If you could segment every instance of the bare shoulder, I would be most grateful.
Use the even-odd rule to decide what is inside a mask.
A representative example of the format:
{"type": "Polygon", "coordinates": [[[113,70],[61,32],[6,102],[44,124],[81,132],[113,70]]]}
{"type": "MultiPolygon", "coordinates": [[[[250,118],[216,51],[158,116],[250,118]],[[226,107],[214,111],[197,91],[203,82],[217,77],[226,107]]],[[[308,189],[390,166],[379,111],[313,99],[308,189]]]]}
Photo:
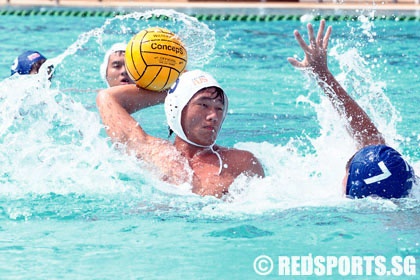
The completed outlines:
{"type": "Polygon", "coordinates": [[[177,184],[181,184],[187,182],[191,182],[191,170],[187,161],[170,141],[148,135],[147,135],[145,141],[139,142],[137,147],[132,147],[131,151],[136,154],[137,158],[141,159],[150,164],[161,179],[170,183],[177,184]]]}
{"type": "Polygon", "coordinates": [[[243,173],[250,176],[255,176],[264,177],[265,173],[261,163],[255,155],[249,151],[232,148],[218,147],[218,150],[222,156],[223,160],[224,160],[224,164],[227,164],[228,169],[232,170],[237,176],[243,173]]]}
{"type": "Polygon", "coordinates": [[[174,145],[170,141],[159,138],[146,134],[141,140],[135,141],[131,144],[134,144],[128,149],[135,153],[136,156],[146,161],[154,162],[155,164],[159,163],[163,161],[165,162],[169,160],[178,160],[183,157],[181,157],[179,152],[174,145]]]}

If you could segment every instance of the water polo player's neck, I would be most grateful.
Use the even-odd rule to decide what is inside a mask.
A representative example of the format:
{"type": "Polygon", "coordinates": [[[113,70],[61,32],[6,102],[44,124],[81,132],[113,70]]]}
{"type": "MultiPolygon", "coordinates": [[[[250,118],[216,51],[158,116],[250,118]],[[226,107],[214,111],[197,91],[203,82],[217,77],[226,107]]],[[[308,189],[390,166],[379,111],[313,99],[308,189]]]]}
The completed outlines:
{"type": "MultiPolygon", "coordinates": [[[[204,155],[208,153],[213,153],[211,147],[202,147],[198,146],[188,143],[177,136],[175,139],[175,143],[174,144],[176,148],[181,154],[187,158],[192,158],[195,156],[204,155]]],[[[214,149],[218,149],[215,146],[214,149]]]]}
{"type": "Polygon", "coordinates": [[[217,158],[219,166],[218,173],[217,171],[216,175],[220,175],[222,171],[223,167],[223,161],[221,156],[219,152],[218,153],[219,148],[213,144],[207,147],[200,147],[182,140],[178,135],[175,140],[175,146],[180,153],[187,159],[191,166],[192,162],[196,160],[202,161],[205,158],[209,159],[208,155],[215,155],[217,158]]]}

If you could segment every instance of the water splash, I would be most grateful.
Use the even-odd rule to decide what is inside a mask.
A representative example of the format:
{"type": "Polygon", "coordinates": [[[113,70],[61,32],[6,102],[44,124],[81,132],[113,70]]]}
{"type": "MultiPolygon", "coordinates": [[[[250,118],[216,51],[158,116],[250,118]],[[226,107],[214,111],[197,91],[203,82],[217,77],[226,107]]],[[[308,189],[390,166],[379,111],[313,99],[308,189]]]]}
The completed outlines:
{"type": "Polygon", "coordinates": [[[102,126],[94,104],[97,86],[96,79],[86,78],[86,67],[90,67],[89,59],[97,57],[116,41],[127,41],[135,34],[144,28],[157,25],[168,28],[178,34],[187,46],[189,53],[189,66],[198,68],[208,61],[215,45],[214,32],[194,18],[171,10],[155,10],[142,13],[138,12],[106,19],[103,25],[83,33],[61,54],[48,60],[44,65],[54,66],[51,81],[46,67],[42,67],[38,75],[11,76],[0,83],[0,152],[4,165],[1,179],[4,184],[0,192],[18,195],[32,192],[39,193],[55,192],[59,194],[76,193],[103,192],[107,193],[124,190],[124,183],[121,178],[140,179],[139,183],[147,181],[139,171],[139,164],[135,159],[131,160],[115,151],[109,146],[102,130],[102,126]],[[169,17],[165,20],[155,20],[163,16],[169,17]],[[83,90],[86,84],[90,91],[83,90]]]}
{"type": "MultiPolygon", "coordinates": [[[[348,135],[345,125],[326,97],[322,94],[316,82],[308,75],[306,79],[305,88],[308,94],[297,97],[297,103],[303,103],[311,107],[315,110],[318,123],[320,127],[320,135],[315,137],[303,134],[301,138],[293,138],[284,146],[276,146],[266,143],[261,144],[245,142],[234,146],[238,148],[253,151],[263,163],[268,174],[267,178],[259,182],[255,181],[237,180],[231,188],[231,193],[229,199],[232,205],[220,205],[216,208],[222,213],[231,210],[241,213],[261,213],[276,209],[313,206],[334,206],[338,205],[351,208],[358,204],[360,208],[373,209],[381,209],[387,211],[409,207],[411,199],[396,201],[377,199],[368,199],[360,201],[354,201],[343,198],[341,185],[345,172],[345,166],[350,157],[356,152],[356,145],[348,135]]],[[[375,39],[374,24],[365,17],[361,17],[361,32],[352,28],[352,37],[356,31],[358,35],[354,41],[335,40],[330,50],[329,55],[334,63],[338,63],[338,70],[337,79],[374,121],[387,140],[388,144],[398,149],[402,137],[398,134],[397,126],[401,119],[399,112],[392,104],[386,93],[387,82],[377,80],[370,64],[363,55],[361,50],[354,45],[361,47],[371,44],[377,44],[375,39]],[[363,40],[358,39],[362,36],[363,40]]],[[[418,202],[420,185],[418,181],[411,193],[411,198],[418,202]]],[[[411,164],[419,175],[418,162],[411,164]]],[[[379,64],[376,60],[372,63],[379,64]]]]}
{"type": "Polygon", "coordinates": [[[196,18],[171,10],[157,9],[144,12],[137,12],[108,19],[97,34],[97,42],[106,49],[110,46],[110,42],[115,40],[128,42],[129,39],[140,31],[146,28],[156,26],[167,28],[179,36],[181,40],[185,45],[188,53],[188,65],[190,68],[201,67],[208,62],[215,47],[215,34],[206,24],[199,22],[196,18]],[[157,21],[156,18],[163,18],[157,21]]]}
{"type": "MultiPolygon", "coordinates": [[[[257,143],[246,142],[238,143],[235,147],[252,151],[263,162],[268,178],[262,179],[238,178],[230,189],[230,194],[221,200],[210,197],[202,198],[161,182],[144,169],[142,163],[133,158],[114,150],[110,145],[104,133],[94,103],[99,77],[99,66],[106,49],[116,42],[126,41],[141,29],[158,24],[176,32],[187,45],[190,68],[201,67],[209,62],[216,43],[215,34],[207,25],[185,15],[166,10],[157,10],[143,13],[135,13],[105,20],[102,26],[81,34],[63,53],[48,61],[55,66],[52,81],[45,69],[35,76],[15,76],[0,82],[0,158],[2,166],[0,195],[16,199],[13,207],[6,214],[15,219],[31,217],[38,210],[21,207],[20,197],[44,201],[54,200],[71,202],[68,210],[80,201],[86,203],[77,205],[86,209],[77,214],[83,216],[93,205],[100,214],[104,203],[109,203],[111,215],[118,211],[129,211],[161,216],[174,215],[224,217],[246,217],[251,214],[259,214],[293,208],[328,206],[353,207],[357,205],[362,208],[400,209],[409,205],[413,200],[399,204],[392,201],[370,200],[366,203],[346,200],[341,195],[341,180],[344,174],[345,163],[354,151],[354,146],[338,116],[325,97],[319,94],[316,84],[308,79],[304,86],[307,94],[299,96],[296,101],[297,105],[304,104],[315,111],[320,131],[318,136],[303,134],[299,137],[291,138],[286,145],[275,145],[267,142],[257,143]],[[168,16],[169,20],[156,21],[155,14],[168,16]]],[[[329,55],[339,63],[338,79],[373,118],[389,140],[400,139],[395,125],[400,121],[400,116],[386,95],[386,83],[376,80],[367,60],[357,49],[346,42],[337,41],[329,55]]],[[[375,35],[369,25],[366,29],[364,44],[375,44],[375,35]]],[[[418,171],[420,166],[416,162],[413,167],[418,171]]],[[[413,199],[419,197],[417,188],[413,199]]],[[[58,215],[64,213],[57,210],[58,215]]]]}

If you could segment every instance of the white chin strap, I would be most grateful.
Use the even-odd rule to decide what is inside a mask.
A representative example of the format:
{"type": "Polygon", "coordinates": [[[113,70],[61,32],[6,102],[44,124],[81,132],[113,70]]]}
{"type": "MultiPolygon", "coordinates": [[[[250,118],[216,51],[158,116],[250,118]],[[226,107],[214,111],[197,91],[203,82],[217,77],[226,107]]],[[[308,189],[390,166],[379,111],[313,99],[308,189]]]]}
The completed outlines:
{"type": "Polygon", "coordinates": [[[195,146],[204,148],[208,148],[217,156],[219,163],[219,170],[217,175],[220,175],[222,171],[223,167],[223,162],[221,157],[219,153],[216,151],[214,149],[215,142],[209,146],[200,145],[195,143],[191,141],[186,137],[184,133],[183,133],[181,137],[181,135],[177,135],[186,142],[190,144],[195,146]]]}
{"type": "Polygon", "coordinates": [[[222,171],[223,167],[223,162],[221,157],[219,153],[213,149],[214,145],[214,144],[210,146],[211,151],[218,157],[219,163],[219,170],[217,175],[220,175],[222,171]]]}

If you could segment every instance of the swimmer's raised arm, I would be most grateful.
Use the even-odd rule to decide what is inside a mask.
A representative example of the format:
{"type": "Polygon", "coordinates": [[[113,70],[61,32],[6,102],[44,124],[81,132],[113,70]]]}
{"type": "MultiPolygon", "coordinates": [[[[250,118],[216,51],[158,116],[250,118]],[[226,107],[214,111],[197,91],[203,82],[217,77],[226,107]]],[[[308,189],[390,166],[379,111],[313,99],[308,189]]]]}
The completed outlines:
{"type": "Polygon", "coordinates": [[[151,106],[163,103],[166,96],[166,92],[153,92],[139,88],[135,84],[128,85],[116,86],[99,91],[96,100],[98,109],[100,113],[103,122],[106,127],[107,134],[109,135],[114,142],[126,144],[130,147],[135,142],[136,144],[143,143],[148,140],[155,140],[155,138],[148,135],[131,115],[137,111],[151,106]]]}
{"type": "Polygon", "coordinates": [[[303,61],[299,61],[294,58],[289,57],[288,60],[294,67],[312,71],[317,77],[318,83],[325,93],[331,102],[333,106],[347,123],[347,127],[350,134],[356,142],[358,149],[370,145],[385,144],[385,140],[375,125],[363,109],[353,100],[339,83],[328,69],[327,60],[327,52],[328,44],[332,29],[330,25],[326,30],[324,35],[325,25],[325,20],[321,20],[319,30],[315,39],[312,23],[307,25],[309,40],[309,45],[306,44],[299,32],[295,30],[293,34],[306,55],[303,61]]]}
{"type": "Polygon", "coordinates": [[[147,90],[140,88],[133,84],[128,85],[114,86],[114,87],[101,90],[98,95],[98,98],[103,95],[107,95],[113,98],[130,114],[142,109],[159,104],[162,104],[164,101],[167,93],[166,91],[158,92],[147,90]]]}

